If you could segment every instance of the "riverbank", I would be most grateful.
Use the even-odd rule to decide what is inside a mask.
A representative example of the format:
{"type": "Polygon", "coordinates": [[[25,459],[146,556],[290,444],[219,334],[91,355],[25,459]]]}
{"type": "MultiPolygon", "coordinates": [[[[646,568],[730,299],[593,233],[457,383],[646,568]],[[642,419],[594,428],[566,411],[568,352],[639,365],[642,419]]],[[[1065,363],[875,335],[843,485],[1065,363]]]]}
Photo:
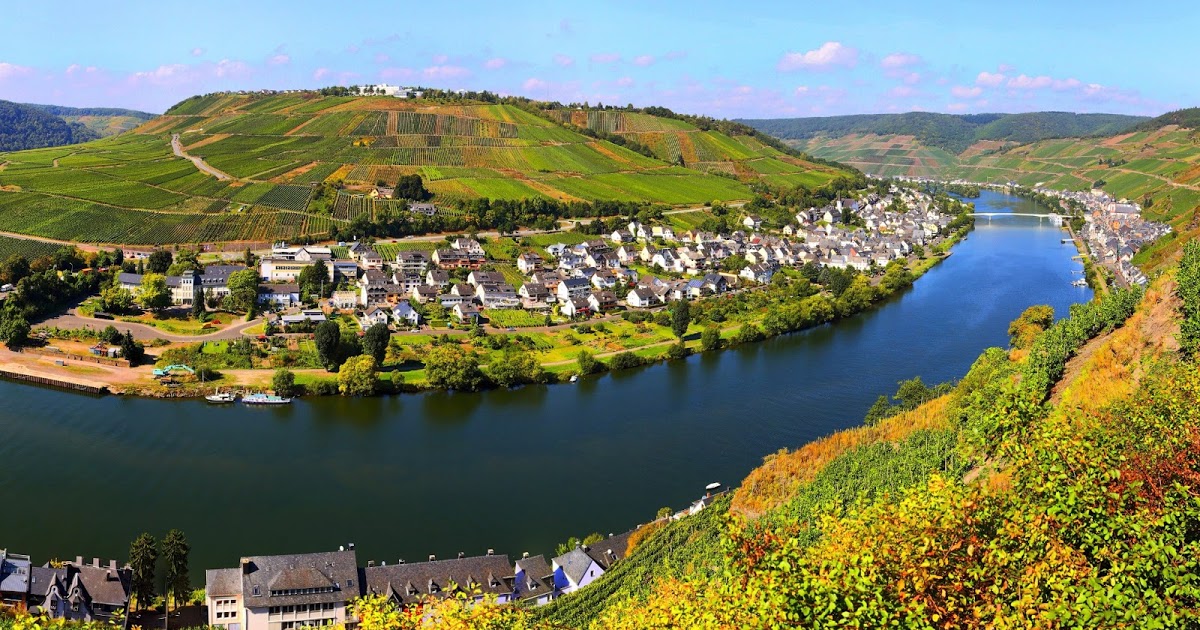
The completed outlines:
{"type": "MultiPolygon", "coordinates": [[[[766,285],[697,300],[692,305],[709,320],[693,321],[680,339],[672,335],[668,309],[638,310],[564,326],[478,332],[456,331],[451,335],[434,331],[422,334],[396,333],[390,339],[388,355],[378,374],[378,391],[384,394],[415,393],[440,389],[431,384],[421,359],[434,347],[447,343],[478,359],[481,368],[489,376],[512,351],[531,353],[544,376],[532,382],[571,382],[573,378],[616,370],[623,370],[760,341],[849,318],[877,308],[901,292],[950,255],[951,249],[971,230],[969,226],[944,238],[930,255],[905,260],[906,275],[894,286],[885,286],[886,278],[878,275],[853,298],[811,288],[794,270],[780,272],[790,276],[785,286],[766,285]],[[595,360],[595,366],[584,374],[579,362],[583,352],[595,360]]],[[[274,357],[264,358],[264,368],[229,368],[214,362],[215,378],[200,379],[185,374],[164,382],[155,378],[150,367],[122,368],[111,366],[81,378],[78,370],[90,368],[70,361],[39,361],[37,371],[47,378],[101,385],[112,393],[151,398],[198,398],[219,390],[245,393],[270,389],[275,368],[289,368],[305,396],[337,393],[336,374],[317,367],[309,355],[308,364],[270,365],[274,357]]],[[[201,361],[229,351],[229,344],[218,339],[240,337],[250,322],[190,341],[187,336],[169,335],[171,343],[149,350],[159,363],[181,363],[178,352],[198,346],[191,356],[201,361]]],[[[315,352],[311,341],[302,337],[284,341],[288,357],[315,352]]],[[[113,322],[70,316],[76,325],[85,320],[88,328],[97,329],[113,322]]],[[[13,352],[3,351],[0,362],[14,362],[13,352]]]]}

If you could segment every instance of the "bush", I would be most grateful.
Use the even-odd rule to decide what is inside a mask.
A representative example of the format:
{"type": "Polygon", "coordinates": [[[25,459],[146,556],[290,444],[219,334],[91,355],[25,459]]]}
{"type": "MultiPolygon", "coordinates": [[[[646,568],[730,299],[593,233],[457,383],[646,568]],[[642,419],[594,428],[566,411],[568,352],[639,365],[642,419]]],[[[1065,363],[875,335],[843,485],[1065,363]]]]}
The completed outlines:
{"type": "Polygon", "coordinates": [[[643,364],[643,359],[639,356],[629,351],[625,351],[617,354],[610,359],[610,367],[614,370],[624,370],[639,366],[643,364]]]}
{"type": "Polygon", "coordinates": [[[286,369],[281,368],[275,371],[272,381],[272,388],[277,396],[286,397],[294,397],[299,393],[295,381],[295,377],[294,373],[286,369]]]}
{"type": "Polygon", "coordinates": [[[305,391],[311,395],[320,396],[324,396],[339,395],[339,390],[338,384],[335,380],[329,379],[322,379],[311,382],[305,387],[305,391]]]}
{"type": "Polygon", "coordinates": [[[682,343],[677,343],[670,346],[667,353],[667,358],[671,360],[676,360],[686,358],[689,354],[689,349],[682,343]]]}
{"type": "Polygon", "coordinates": [[[577,356],[577,362],[580,374],[585,375],[596,374],[604,371],[608,368],[604,363],[595,358],[589,351],[583,350],[577,356]]]}

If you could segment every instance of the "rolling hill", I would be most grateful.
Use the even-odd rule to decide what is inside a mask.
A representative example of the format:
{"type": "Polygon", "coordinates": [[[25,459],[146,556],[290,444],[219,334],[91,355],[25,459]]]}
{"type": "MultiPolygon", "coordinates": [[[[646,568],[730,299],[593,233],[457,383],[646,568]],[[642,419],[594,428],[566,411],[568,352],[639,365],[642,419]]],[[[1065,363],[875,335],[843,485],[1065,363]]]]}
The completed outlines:
{"type": "Polygon", "coordinates": [[[54,105],[26,104],[30,107],[35,108],[60,118],[70,124],[78,123],[94,132],[99,137],[107,137],[128,131],[147,121],[156,118],[155,114],[133,110],[118,108],[79,108],[54,105]]]}
{"type": "Polygon", "coordinates": [[[65,145],[97,139],[99,135],[81,124],[73,124],[60,117],[35,107],[6,101],[0,101],[0,151],[9,151],[65,145]]]}
{"type": "Polygon", "coordinates": [[[326,96],[309,92],[267,95],[222,93],[193,97],[127,133],[78,146],[0,154],[0,230],[68,240],[104,243],[141,244],[276,240],[306,235],[321,236],[361,215],[373,216],[399,202],[362,196],[378,183],[391,184],[404,174],[421,174],[439,206],[472,199],[543,199],[570,202],[624,201],[690,204],[751,198],[750,183],[818,186],[850,171],[777,148],[750,129],[733,134],[701,129],[689,121],[630,111],[545,111],[531,102],[499,104],[465,100],[440,101],[369,97],[326,96]],[[309,206],[315,183],[338,181],[347,187],[330,208],[309,206]],[[184,151],[230,177],[222,180],[199,171],[191,161],[172,154],[171,137],[178,135],[184,151]],[[571,123],[578,116],[593,117],[622,137],[607,136],[571,123]],[[620,145],[635,139],[642,153],[620,145]]]}

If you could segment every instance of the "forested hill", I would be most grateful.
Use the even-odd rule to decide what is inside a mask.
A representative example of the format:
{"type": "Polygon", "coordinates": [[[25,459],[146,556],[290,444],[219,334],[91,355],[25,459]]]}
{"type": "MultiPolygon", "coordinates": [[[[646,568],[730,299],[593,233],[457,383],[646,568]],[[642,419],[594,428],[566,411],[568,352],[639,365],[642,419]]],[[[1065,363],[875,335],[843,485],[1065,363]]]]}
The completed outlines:
{"type": "Polygon", "coordinates": [[[72,124],[57,116],[34,107],[0,100],[0,151],[10,151],[48,147],[85,142],[99,138],[98,134],[79,123],[72,124]]]}
{"type": "Polygon", "coordinates": [[[54,105],[32,104],[27,105],[61,118],[69,123],[78,123],[91,130],[100,137],[104,137],[124,132],[156,117],[155,114],[134,110],[119,108],[89,107],[79,108],[54,105]]]}
{"type": "Polygon", "coordinates": [[[962,153],[974,143],[985,140],[1012,142],[1022,144],[1049,138],[1098,136],[1119,133],[1150,119],[1143,117],[1109,114],[1081,114],[1062,112],[1041,112],[1018,114],[981,114],[957,115],[919,112],[900,114],[876,114],[786,119],[752,119],[739,121],[770,135],[786,140],[804,140],[819,137],[837,138],[855,134],[893,135],[912,136],[923,145],[942,149],[955,154],[962,153]]]}
{"type": "Polygon", "coordinates": [[[1155,118],[1147,120],[1137,125],[1136,131],[1153,131],[1169,125],[1175,125],[1186,128],[1193,129],[1200,128],[1200,107],[1193,107],[1169,112],[1155,118]]]}

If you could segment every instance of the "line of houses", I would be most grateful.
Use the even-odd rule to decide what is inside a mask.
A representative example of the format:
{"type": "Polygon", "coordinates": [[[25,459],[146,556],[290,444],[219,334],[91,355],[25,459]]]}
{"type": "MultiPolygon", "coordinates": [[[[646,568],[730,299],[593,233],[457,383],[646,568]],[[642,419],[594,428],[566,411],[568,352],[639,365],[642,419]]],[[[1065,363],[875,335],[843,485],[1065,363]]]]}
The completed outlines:
{"type": "Polygon", "coordinates": [[[484,268],[493,262],[477,239],[456,238],[434,251],[403,250],[387,261],[370,244],[351,243],[347,258],[335,258],[332,248],[319,246],[277,247],[259,263],[265,300],[286,307],[300,301],[294,282],[305,267],[323,261],[331,283],[350,288],[333,292],[328,304],[335,310],[358,311],[361,324],[394,323],[400,328],[422,324],[420,312],[410,304],[441,304],[457,322],[477,322],[489,310],[519,309],[574,318],[609,312],[617,308],[651,308],[675,301],[723,293],[739,285],[770,282],[779,268],[809,263],[865,271],[905,257],[943,235],[952,217],[936,211],[928,194],[896,188],[884,196],[871,195],[861,200],[841,199],[825,207],[801,210],[782,231],[764,231],[762,218],[750,214],[741,221],[745,229],[723,234],[694,230],[677,233],[668,225],[647,225],[634,221],[610,233],[576,244],[555,243],[546,248],[547,257],[532,251],[522,252],[514,262],[523,282],[513,284],[505,274],[484,268]],[[731,269],[725,262],[736,255],[746,263],[731,269]],[[849,218],[860,227],[844,225],[849,218]]]}
{"type": "Polygon", "coordinates": [[[119,566],[115,559],[103,562],[97,557],[86,563],[83,557],[76,557],[73,561],[51,562],[36,567],[29,556],[0,549],[0,603],[12,607],[23,607],[33,612],[43,613],[51,618],[72,621],[110,622],[122,618],[130,599],[131,571],[126,565],[119,566]]]}
{"type": "Polygon", "coordinates": [[[1036,187],[1035,192],[1076,202],[1084,208],[1085,225],[1081,233],[1094,259],[1112,270],[1129,285],[1144,285],[1149,281],[1144,273],[1131,262],[1139,249],[1171,232],[1172,228],[1168,225],[1143,219],[1141,205],[1125,200],[1118,200],[1099,190],[1084,192],[1060,191],[1036,187]]]}

